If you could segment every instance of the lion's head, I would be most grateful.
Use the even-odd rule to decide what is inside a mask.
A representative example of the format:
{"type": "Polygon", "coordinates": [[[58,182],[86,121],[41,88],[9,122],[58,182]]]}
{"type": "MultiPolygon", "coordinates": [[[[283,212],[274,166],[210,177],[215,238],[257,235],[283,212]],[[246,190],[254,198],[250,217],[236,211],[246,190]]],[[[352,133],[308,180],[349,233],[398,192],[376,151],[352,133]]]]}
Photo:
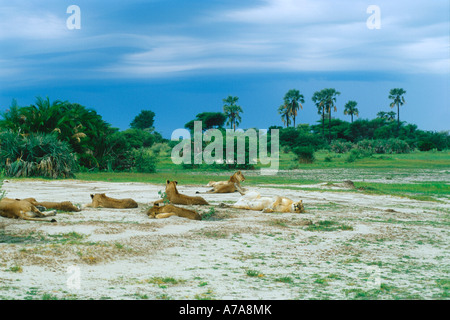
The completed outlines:
{"type": "Polygon", "coordinates": [[[96,194],[90,194],[91,199],[93,200],[95,199],[100,200],[102,198],[106,198],[106,194],[104,193],[100,193],[96,194]]]}
{"type": "Polygon", "coordinates": [[[245,181],[245,177],[244,176],[241,172],[240,170],[233,174],[233,177],[232,175],[231,179],[233,182],[238,182],[245,181]]]}
{"type": "Polygon", "coordinates": [[[297,202],[292,204],[292,205],[294,212],[299,213],[304,213],[305,211],[302,200],[301,200],[297,202]]]}
{"type": "Polygon", "coordinates": [[[175,181],[166,180],[166,194],[173,192],[176,193],[178,192],[176,188],[176,186],[178,183],[179,182],[175,181]]]}

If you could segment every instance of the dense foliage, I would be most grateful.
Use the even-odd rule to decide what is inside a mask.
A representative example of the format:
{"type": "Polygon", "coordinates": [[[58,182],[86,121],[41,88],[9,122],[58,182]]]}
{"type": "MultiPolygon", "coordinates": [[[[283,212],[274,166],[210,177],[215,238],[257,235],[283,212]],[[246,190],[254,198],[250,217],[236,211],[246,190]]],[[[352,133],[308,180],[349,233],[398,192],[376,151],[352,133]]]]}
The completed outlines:
{"type": "Polygon", "coordinates": [[[6,176],[19,177],[26,177],[33,176],[55,178],[67,178],[72,176],[77,167],[76,157],[72,151],[70,146],[67,142],[59,140],[55,134],[51,134],[33,133],[29,135],[23,135],[12,132],[4,132],[0,134],[0,167],[6,176]]]}
{"type": "Polygon", "coordinates": [[[136,150],[149,147],[155,143],[163,140],[160,134],[146,127],[153,124],[154,113],[148,110],[140,113],[131,124],[132,128],[122,131],[112,127],[94,110],[75,103],[58,100],[51,102],[49,98],[44,99],[38,96],[35,103],[29,106],[20,107],[14,100],[11,107],[2,114],[3,118],[0,122],[1,133],[0,165],[8,176],[49,176],[62,177],[71,176],[75,170],[89,171],[98,170],[121,170],[154,172],[155,166],[148,163],[155,162],[155,158],[145,152],[136,152],[136,150]],[[45,163],[52,164],[52,173],[41,171],[45,163]],[[35,150],[40,150],[40,152],[30,152],[35,150]],[[45,153],[50,156],[45,158],[45,153]]]}

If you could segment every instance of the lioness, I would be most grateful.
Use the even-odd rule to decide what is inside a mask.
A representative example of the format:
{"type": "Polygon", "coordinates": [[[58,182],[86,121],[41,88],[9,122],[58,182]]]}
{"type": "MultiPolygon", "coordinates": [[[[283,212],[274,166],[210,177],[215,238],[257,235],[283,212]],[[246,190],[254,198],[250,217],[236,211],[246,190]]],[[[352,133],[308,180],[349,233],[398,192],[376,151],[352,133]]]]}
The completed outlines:
{"type": "Polygon", "coordinates": [[[279,212],[284,213],[288,212],[297,213],[301,213],[305,212],[302,200],[295,202],[293,200],[283,197],[278,196],[270,197],[263,197],[257,192],[250,192],[243,196],[234,204],[230,207],[241,209],[253,210],[258,211],[262,210],[264,212],[279,212]]]}
{"type": "Polygon", "coordinates": [[[175,206],[170,204],[165,204],[167,205],[161,206],[155,205],[147,211],[147,215],[152,218],[167,218],[174,215],[181,217],[190,219],[195,220],[201,220],[201,216],[195,211],[175,206]]]}
{"type": "Polygon", "coordinates": [[[166,180],[165,197],[154,202],[154,204],[158,204],[164,202],[168,200],[171,204],[194,205],[207,205],[209,204],[206,200],[199,196],[189,196],[179,193],[176,187],[178,181],[172,181],[166,180]]]}
{"type": "Polygon", "coordinates": [[[86,205],[86,207],[91,207],[96,208],[100,207],[107,208],[115,208],[119,209],[130,208],[137,208],[138,206],[137,202],[134,200],[129,198],[123,199],[117,199],[111,198],[105,195],[105,193],[100,193],[102,194],[92,194],[90,195],[92,199],[92,203],[86,205]]]}
{"type": "MultiPolygon", "coordinates": [[[[14,199],[4,198],[0,200],[0,216],[7,218],[19,219],[37,221],[49,221],[47,220],[43,220],[38,218],[44,218],[56,215],[56,210],[51,211],[47,212],[42,212],[28,201],[14,199]]],[[[57,222],[53,218],[50,222],[57,222]]]]}
{"type": "Polygon", "coordinates": [[[33,198],[25,198],[27,199],[22,199],[22,200],[30,202],[32,205],[45,207],[47,209],[54,209],[69,212],[78,212],[82,209],[74,205],[69,201],[57,202],[50,202],[46,201],[40,202],[33,198]]]}
{"type": "Polygon", "coordinates": [[[237,191],[243,195],[245,190],[241,187],[240,183],[241,181],[245,181],[245,178],[241,171],[237,171],[232,175],[228,181],[210,181],[207,185],[213,187],[214,188],[210,190],[205,193],[232,193],[236,191],[237,191]]]}

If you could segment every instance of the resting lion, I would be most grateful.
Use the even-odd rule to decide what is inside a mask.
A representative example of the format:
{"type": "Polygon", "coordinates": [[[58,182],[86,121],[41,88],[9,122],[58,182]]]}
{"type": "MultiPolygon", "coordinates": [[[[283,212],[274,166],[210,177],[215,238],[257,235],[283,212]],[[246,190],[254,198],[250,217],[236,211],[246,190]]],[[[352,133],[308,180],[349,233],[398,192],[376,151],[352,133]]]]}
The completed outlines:
{"type": "Polygon", "coordinates": [[[50,202],[46,201],[40,202],[33,198],[25,198],[27,199],[22,199],[22,200],[30,202],[32,205],[37,206],[45,207],[47,209],[54,209],[69,212],[79,212],[81,209],[70,202],[69,201],[57,202],[50,202]]]}
{"type": "Polygon", "coordinates": [[[159,204],[168,200],[171,204],[194,205],[207,205],[209,204],[206,200],[199,196],[190,196],[179,193],[176,187],[178,181],[172,181],[166,180],[165,197],[154,202],[154,204],[159,204]]]}
{"type": "Polygon", "coordinates": [[[134,200],[129,198],[123,199],[119,199],[111,198],[105,195],[105,193],[100,193],[102,194],[92,194],[90,195],[92,199],[92,203],[86,205],[85,207],[91,207],[96,208],[100,207],[107,208],[115,208],[119,209],[132,208],[137,208],[138,206],[137,202],[134,200]]]}
{"type": "Polygon", "coordinates": [[[239,209],[244,209],[257,211],[270,212],[277,212],[284,213],[288,212],[297,213],[301,213],[305,212],[302,200],[295,202],[293,200],[283,197],[278,196],[270,197],[263,197],[257,192],[250,192],[243,196],[234,204],[231,207],[239,209]]]}
{"type": "Polygon", "coordinates": [[[155,205],[147,211],[147,215],[152,218],[156,218],[158,219],[163,218],[167,218],[171,216],[176,215],[176,216],[186,218],[194,220],[201,220],[201,216],[195,211],[175,206],[170,204],[165,204],[167,205],[161,206],[155,205]]]}
{"type": "Polygon", "coordinates": [[[210,181],[207,186],[211,186],[213,189],[210,190],[205,193],[232,193],[236,191],[237,191],[243,195],[245,190],[241,187],[240,183],[241,181],[245,181],[245,178],[241,171],[237,171],[232,175],[228,181],[210,181]]]}
{"type": "MultiPolygon", "coordinates": [[[[36,206],[32,205],[29,201],[13,199],[5,198],[0,200],[0,216],[7,218],[28,220],[37,221],[50,221],[48,220],[38,219],[40,218],[44,218],[56,215],[56,210],[45,212],[41,212],[36,206]]],[[[50,222],[57,222],[53,218],[50,222]]]]}

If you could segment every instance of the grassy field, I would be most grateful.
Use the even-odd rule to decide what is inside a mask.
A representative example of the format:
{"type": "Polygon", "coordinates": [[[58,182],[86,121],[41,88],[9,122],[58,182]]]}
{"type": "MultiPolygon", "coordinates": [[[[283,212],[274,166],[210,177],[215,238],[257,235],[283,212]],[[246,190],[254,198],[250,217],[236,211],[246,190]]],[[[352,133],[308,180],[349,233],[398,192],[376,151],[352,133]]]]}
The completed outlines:
{"type": "MultiPolygon", "coordinates": [[[[450,151],[434,152],[416,152],[404,154],[375,155],[371,157],[363,158],[350,163],[346,161],[348,154],[339,154],[320,150],[316,155],[316,162],[309,164],[299,163],[293,153],[281,153],[279,171],[277,175],[265,176],[260,174],[259,165],[253,170],[245,170],[247,179],[244,184],[248,186],[265,185],[288,185],[292,188],[305,189],[304,185],[340,182],[344,180],[351,180],[355,182],[355,192],[370,194],[390,194],[398,196],[404,196],[420,200],[431,200],[450,196],[449,176],[450,172],[450,151]],[[398,183],[398,178],[403,179],[406,183],[398,183]],[[392,183],[395,179],[396,183],[392,183]]],[[[76,179],[92,181],[127,182],[136,182],[164,184],[166,180],[175,180],[185,185],[205,185],[211,180],[226,180],[233,171],[220,170],[207,165],[203,165],[196,169],[186,169],[179,165],[173,164],[169,156],[165,156],[158,159],[157,172],[153,173],[111,172],[76,173],[76,179]]]]}

